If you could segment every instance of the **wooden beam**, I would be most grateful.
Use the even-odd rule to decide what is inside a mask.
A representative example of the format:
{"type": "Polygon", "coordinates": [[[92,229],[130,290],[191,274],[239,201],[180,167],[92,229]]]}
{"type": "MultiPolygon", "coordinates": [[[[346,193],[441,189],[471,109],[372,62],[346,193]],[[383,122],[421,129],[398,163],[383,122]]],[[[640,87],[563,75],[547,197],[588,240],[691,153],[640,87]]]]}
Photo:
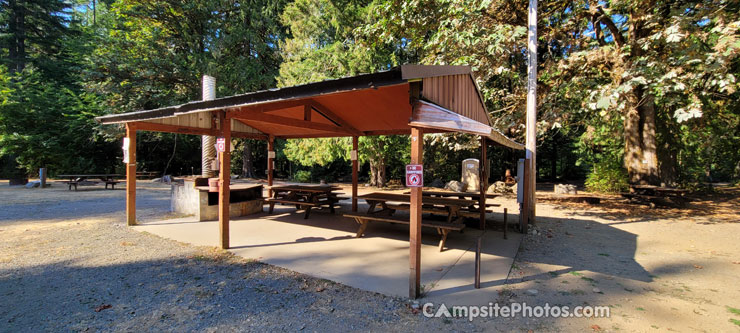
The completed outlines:
{"type": "Polygon", "coordinates": [[[224,152],[219,152],[219,221],[220,239],[221,249],[228,249],[230,246],[230,234],[229,230],[230,218],[230,177],[231,171],[230,167],[231,157],[230,153],[231,135],[231,121],[225,117],[225,112],[219,112],[219,118],[221,134],[225,141],[225,145],[224,152]]]}
{"type": "MultiPolygon", "coordinates": [[[[409,245],[410,249],[409,262],[410,273],[409,278],[409,294],[410,298],[415,299],[420,296],[421,287],[420,282],[421,244],[422,192],[422,187],[412,187],[410,199],[410,240],[409,245]]],[[[423,130],[420,128],[411,128],[411,164],[423,164],[423,130]]]]}
{"type": "Polygon", "coordinates": [[[237,138],[251,139],[262,140],[267,140],[267,135],[263,134],[250,133],[238,132],[232,132],[232,137],[237,138]]]}
{"type": "Polygon", "coordinates": [[[181,126],[175,125],[161,124],[145,122],[134,122],[137,130],[161,132],[174,133],[184,134],[214,136],[218,135],[218,130],[212,129],[192,127],[181,126]]]}
{"type": "Polygon", "coordinates": [[[412,115],[408,126],[421,127],[428,129],[434,129],[467,133],[477,135],[489,135],[492,131],[491,127],[487,125],[461,115],[432,103],[424,101],[418,101],[413,104],[412,115]]]}
{"type": "Polygon", "coordinates": [[[358,193],[358,141],[359,138],[356,136],[352,136],[352,150],[351,154],[352,166],[352,211],[357,213],[358,207],[358,201],[357,197],[358,193]]]}
{"type": "Polygon", "coordinates": [[[348,137],[349,135],[348,133],[330,132],[323,132],[325,133],[308,134],[286,135],[275,136],[277,137],[275,138],[292,139],[316,138],[339,137],[348,137]]]}
{"type": "Polygon", "coordinates": [[[389,135],[408,135],[409,131],[409,129],[397,129],[393,130],[388,130],[368,131],[364,132],[364,135],[367,136],[389,135]]]}
{"type": "Polygon", "coordinates": [[[479,200],[480,216],[479,229],[485,230],[486,226],[486,193],[488,186],[487,153],[488,139],[484,136],[480,136],[481,153],[480,164],[479,162],[480,180],[479,182],[480,186],[480,195],[479,200]]]}
{"type": "Polygon", "coordinates": [[[260,112],[250,112],[252,113],[240,114],[237,119],[248,124],[252,121],[274,124],[285,126],[309,129],[332,132],[342,132],[352,134],[352,133],[340,127],[328,124],[314,122],[293,118],[268,114],[260,112]]]}
{"type": "Polygon", "coordinates": [[[351,133],[352,135],[359,136],[363,134],[363,133],[351,125],[343,119],[331,111],[327,108],[313,99],[310,103],[310,106],[319,113],[328,119],[337,124],[347,132],[351,133]]]}
{"type": "MultiPolygon", "coordinates": [[[[196,135],[202,135],[215,136],[220,135],[220,130],[173,125],[144,122],[132,122],[131,124],[135,124],[137,129],[137,130],[148,131],[172,133],[196,135]]],[[[266,140],[267,136],[263,134],[239,132],[232,132],[232,137],[266,140]]]]}
{"type": "Polygon", "coordinates": [[[136,225],[136,131],[137,129],[135,124],[131,123],[126,123],[126,136],[128,139],[129,144],[128,151],[128,162],[126,165],[126,209],[127,225],[131,226],[136,225]]]}
{"type": "Polygon", "coordinates": [[[231,112],[230,117],[238,117],[242,113],[247,113],[256,111],[259,112],[270,112],[282,110],[306,105],[309,101],[305,99],[299,99],[297,100],[288,100],[276,102],[271,102],[260,104],[244,106],[241,107],[235,111],[231,112]]]}
{"type": "Polygon", "coordinates": [[[271,188],[273,185],[273,180],[274,158],[275,153],[274,148],[274,141],[275,137],[272,135],[268,135],[268,164],[267,168],[268,172],[268,197],[272,197],[273,193],[271,188]]]}
{"type": "Polygon", "coordinates": [[[306,104],[305,106],[304,104],[304,121],[311,121],[311,116],[312,110],[310,106],[311,105],[306,104]]]}

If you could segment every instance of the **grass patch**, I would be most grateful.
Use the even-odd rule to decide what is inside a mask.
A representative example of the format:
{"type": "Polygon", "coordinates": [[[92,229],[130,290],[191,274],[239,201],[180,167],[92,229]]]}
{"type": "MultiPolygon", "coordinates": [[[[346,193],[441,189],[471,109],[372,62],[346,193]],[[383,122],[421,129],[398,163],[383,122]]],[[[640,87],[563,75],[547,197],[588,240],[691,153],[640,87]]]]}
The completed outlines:
{"type": "Polygon", "coordinates": [[[555,271],[551,271],[547,273],[552,277],[554,277],[558,276],[558,273],[555,271]]]}
{"type": "Polygon", "coordinates": [[[641,311],[647,311],[645,309],[641,307],[637,307],[636,310],[641,311]]]}
{"type": "Polygon", "coordinates": [[[727,310],[731,313],[738,315],[740,315],[740,309],[735,308],[728,306],[726,306],[727,310]]]}
{"type": "Polygon", "coordinates": [[[568,273],[575,276],[582,276],[583,274],[584,273],[580,273],[576,271],[572,271],[568,273]]]}
{"type": "Polygon", "coordinates": [[[607,257],[611,256],[607,253],[598,253],[599,256],[603,256],[607,257]]]}
{"type": "Polygon", "coordinates": [[[582,276],[581,275],[581,279],[589,282],[593,283],[596,281],[593,279],[588,277],[582,276]]]}
{"type": "Polygon", "coordinates": [[[740,320],[734,319],[730,319],[729,321],[734,324],[738,326],[740,326],[740,320]]]}

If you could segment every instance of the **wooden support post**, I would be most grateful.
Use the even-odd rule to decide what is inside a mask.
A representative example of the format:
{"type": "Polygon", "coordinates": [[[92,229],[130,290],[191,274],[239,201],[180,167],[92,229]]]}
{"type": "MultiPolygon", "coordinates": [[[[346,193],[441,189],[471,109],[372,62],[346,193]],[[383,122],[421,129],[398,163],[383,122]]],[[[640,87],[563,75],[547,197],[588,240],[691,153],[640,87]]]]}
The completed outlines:
{"type": "Polygon", "coordinates": [[[480,268],[481,256],[481,249],[482,237],[478,237],[477,240],[477,244],[475,256],[475,271],[474,286],[476,289],[480,289],[480,272],[481,266],[480,268]]]}
{"type": "Polygon", "coordinates": [[[136,130],[135,125],[131,123],[126,123],[126,135],[129,144],[128,149],[128,162],[126,165],[126,207],[127,225],[131,226],[136,225],[136,130]]]}
{"type": "Polygon", "coordinates": [[[480,216],[479,229],[485,230],[486,226],[486,193],[488,185],[487,160],[487,138],[482,135],[480,139],[481,147],[481,156],[479,165],[480,175],[480,182],[479,180],[480,188],[480,195],[479,200],[480,216]]]}
{"type": "Polygon", "coordinates": [[[274,137],[271,133],[268,137],[268,164],[267,168],[268,172],[267,179],[268,177],[268,198],[273,196],[272,188],[273,184],[273,176],[274,162],[275,154],[274,141],[274,137]]]}
{"type": "MultiPolygon", "coordinates": [[[[420,296],[421,287],[420,282],[421,256],[420,252],[421,246],[422,193],[422,187],[411,187],[410,204],[410,250],[409,263],[410,267],[409,286],[409,294],[410,298],[415,299],[420,296]]],[[[423,130],[419,128],[412,128],[411,133],[411,153],[410,164],[423,164],[423,130]]]]}
{"type": "Polygon", "coordinates": [[[358,198],[357,200],[358,191],[358,137],[353,135],[352,140],[352,151],[351,155],[352,165],[352,211],[357,213],[358,207],[358,198]]]}
{"type": "Polygon", "coordinates": [[[231,137],[231,120],[225,117],[225,112],[221,111],[219,115],[221,134],[225,141],[224,151],[219,153],[219,223],[221,246],[222,249],[228,249],[230,246],[230,235],[229,231],[230,215],[230,177],[231,171],[230,167],[231,157],[230,153],[231,137]]]}
{"type": "Polygon", "coordinates": [[[531,188],[530,184],[531,178],[529,177],[530,169],[530,160],[525,158],[524,167],[524,173],[522,185],[524,189],[523,199],[523,203],[520,204],[520,227],[519,225],[520,232],[525,233],[527,232],[527,228],[530,216],[530,212],[529,207],[531,198],[530,194],[531,188]]]}
{"type": "Polygon", "coordinates": [[[508,218],[507,216],[508,212],[507,208],[504,208],[503,214],[504,230],[503,238],[506,239],[508,239],[507,233],[508,229],[508,218]]]}

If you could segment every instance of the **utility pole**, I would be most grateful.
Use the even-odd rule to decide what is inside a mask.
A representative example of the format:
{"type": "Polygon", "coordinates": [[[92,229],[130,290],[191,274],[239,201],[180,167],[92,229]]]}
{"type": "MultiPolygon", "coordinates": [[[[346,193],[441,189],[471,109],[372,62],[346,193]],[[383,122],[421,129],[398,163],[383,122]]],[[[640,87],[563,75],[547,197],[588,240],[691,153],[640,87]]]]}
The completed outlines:
{"type": "Polygon", "coordinates": [[[527,183],[527,195],[529,200],[524,200],[528,203],[528,207],[523,207],[527,210],[529,222],[534,223],[535,219],[536,195],[535,197],[536,183],[536,161],[537,109],[536,111],[537,103],[536,91],[537,79],[537,0],[529,0],[528,23],[528,81],[527,94],[526,117],[526,159],[529,160],[528,167],[526,171],[527,183]]]}

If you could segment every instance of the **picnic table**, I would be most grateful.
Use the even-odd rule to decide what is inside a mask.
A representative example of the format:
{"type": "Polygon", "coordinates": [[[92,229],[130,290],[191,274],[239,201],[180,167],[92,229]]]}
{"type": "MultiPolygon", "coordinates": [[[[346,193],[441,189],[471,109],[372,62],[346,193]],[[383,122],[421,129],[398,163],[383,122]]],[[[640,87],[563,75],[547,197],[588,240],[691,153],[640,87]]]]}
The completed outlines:
{"type": "MultiPolygon", "coordinates": [[[[477,201],[465,199],[439,197],[424,195],[422,199],[422,212],[446,216],[446,222],[438,221],[423,220],[420,226],[435,228],[441,237],[439,247],[440,252],[444,250],[447,236],[452,231],[462,231],[465,227],[462,218],[479,216],[479,211],[470,211],[469,208],[475,205],[477,201]]],[[[411,199],[410,194],[405,194],[374,192],[357,197],[365,200],[369,206],[367,213],[345,213],[343,216],[353,218],[360,225],[356,237],[362,237],[370,221],[404,224],[408,225],[411,221],[406,217],[393,216],[396,210],[409,210],[411,199]],[[382,208],[377,210],[378,205],[382,208]]]]}
{"type": "MultiPolygon", "coordinates": [[[[478,216],[479,211],[470,208],[475,207],[477,201],[465,199],[436,197],[432,196],[422,196],[422,212],[427,213],[445,216],[448,223],[462,223],[463,217],[473,217],[478,216]]],[[[383,215],[392,215],[397,209],[404,210],[410,210],[410,194],[403,194],[379,192],[374,192],[357,197],[365,200],[369,204],[368,214],[383,215]],[[375,210],[378,205],[382,206],[380,210],[375,210]]]]}
{"type": "Polygon", "coordinates": [[[269,204],[269,213],[273,213],[274,205],[278,203],[283,204],[295,205],[297,209],[305,209],[304,219],[308,219],[311,209],[315,207],[326,207],[330,208],[331,213],[335,213],[335,205],[338,202],[349,198],[339,196],[337,191],[342,188],[335,186],[324,186],[320,185],[316,186],[304,185],[284,185],[270,187],[273,193],[272,197],[265,200],[265,204],[269,204]]]}
{"type": "MultiPolygon", "coordinates": [[[[444,197],[449,197],[463,199],[470,198],[473,200],[477,200],[481,197],[479,192],[459,192],[453,191],[427,190],[422,191],[423,196],[444,197]]],[[[500,194],[494,193],[486,193],[485,196],[487,198],[495,198],[501,195],[500,194]]],[[[410,194],[410,191],[407,191],[402,194],[410,194]]]]}
{"type": "Polygon", "coordinates": [[[112,190],[115,185],[121,182],[117,180],[123,177],[122,175],[118,174],[70,174],[68,175],[60,175],[57,177],[64,178],[68,178],[69,180],[63,182],[68,184],[70,191],[74,185],[74,187],[76,192],[78,184],[87,180],[88,179],[98,179],[105,183],[106,190],[110,184],[112,190]]]}
{"type": "Polygon", "coordinates": [[[690,199],[684,196],[689,190],[650,185],[630,185],[630,193],[622,193],[622,196],[629,199],[631,203],[646,204],[652,207],[659,206],[666,206],[683,207],[690,199]]]}
{"type": "MultiPolygon", "coordinates": [[[[477,192],[467,192],[445,191],[440,191],[432,190],[430,191],[422,191],[422,195],[425,196],[437,197],[446,198],[470,199],[476,201],[476,205],[478,203],[481,195],[477,192]]],[[[486,193],[485,196],[486,199],[495,198],[501,195],[492,193],[491,193],[486,193]]],[[[486,202],[485,205],[487,207],[499,207],[500,204],[486,202]]],[[[467,208],[471,211],[477,210],[477,208],[474,204],[467,208]]],[[[410,191],[407,191],[402,194],[410,194],[410,191]]]]}

